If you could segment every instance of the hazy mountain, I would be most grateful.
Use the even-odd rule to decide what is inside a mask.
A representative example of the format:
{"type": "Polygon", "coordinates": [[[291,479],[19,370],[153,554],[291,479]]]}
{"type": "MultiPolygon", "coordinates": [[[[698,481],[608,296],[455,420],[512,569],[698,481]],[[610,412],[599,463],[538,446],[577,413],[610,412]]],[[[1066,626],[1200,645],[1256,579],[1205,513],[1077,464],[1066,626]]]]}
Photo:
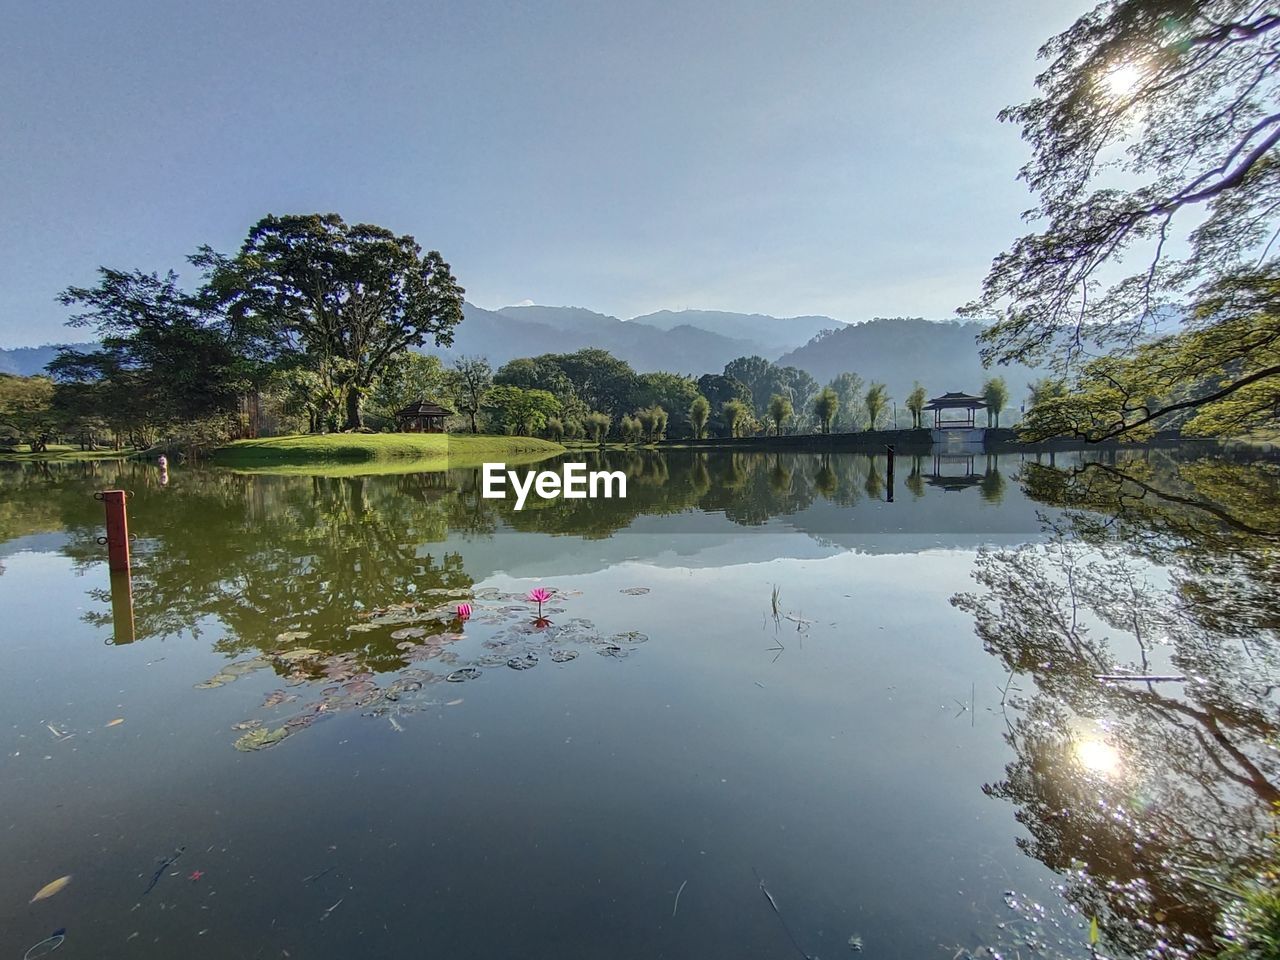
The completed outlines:
{"type": "Polygon", "coordinates": [[[731,338],[751,341],[761,346],[756,352],[771,358],[787,351],[803,346],[822,331],[843,328],[848,324],[825,316],[803,316],[780,318],[759,314],[748,314],[701,310],[684,310],[676,312],[665,310],[634,318],[630,321],[668,330],[681,326],[690,326],[731,338]]]}
{"type": "Polygon", "coordinates": [[[816,337],[807,344],[782,356],[777,363],[802,368],[824,384],[843,372],[855,372],[866,381],[883,381],[900,407],[917,379],[933,397],[950,390],[977,394],[986,378],[1003,375],[1009,387],[1009,407],[1015,410],[1025,401],[1028,383],[1044,375],[1045,371],[1021,366],[982,368],[976,337],[985,326],[978,322],[932,321],[916,318],[879,318],[864,323],[848,325],[836,331],[816,337]]]}
{"type": "MultiPolygon", "coordinates": [[[[54,357],[59,349],[59,345],[44,345],[35,347],[26,347],[7,349],[0,349],[0,372],[22,376],[29,376],[43,373],[45,367],[54,357]]],[[[69,344],[73,348],[82,350],[96,347],[91,343],[69,344]]]]}
{"type": "Polygon", "coordinates": [[[495,367],[513,358],[553,352],[570,352],[589,347],[602,348],[625,360],[640,372],[663,370],[697,375],[710,371],[720,371],[728,361],[740,356],[764,352],[765,345],[684,325],[667,330],[574,307],[517,306],[490,312],[467,302],[464,307],[464,322],[455,331],[454,346],[443,352],[448,358],[462,354],[486,356],[495,367]]]}

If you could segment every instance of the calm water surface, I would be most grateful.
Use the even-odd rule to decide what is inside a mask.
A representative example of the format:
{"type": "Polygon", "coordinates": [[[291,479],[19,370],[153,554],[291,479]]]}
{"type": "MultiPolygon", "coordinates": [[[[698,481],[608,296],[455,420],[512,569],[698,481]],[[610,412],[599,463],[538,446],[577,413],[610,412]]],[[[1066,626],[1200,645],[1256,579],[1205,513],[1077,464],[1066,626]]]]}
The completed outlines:
{"type": "Polygon", "coordinates": [[[1265,513],[1276,495],[1274,472],[1216,462],[1139,459],[1072,473],[1076,460],[898,458],[892,492],[883,461],[858,455],[819,456],[678,452],[610,457],[630,475],[628,500],[542,503],[519,512],[479,497],[476,471],[359,478],[256,476],[177,468],[164,486],[154,468],[130,463],[0,472],[0,837],[0,957],[14,957],[64,927],[60,957],[842,957],[954,957],[989,947],[1023,956],[1086,955],[1089,918],[1098,917],[1113,953],[1141,953],[1162,938],[1189,951],[1213,929],[1209,902],[1193,882],[1168,878],[1168,862],[1225,870],[1260,856],[1277,779],[1274,629],[1265,513]],[[136,560],[131,583],[107,574],[96,489],[127,487],[136,560]],[[1243,533],[1213,514],[1129,493],[1161,477],[1224,506],[1220,488],[1253,490],[1243,533]],[[1185,683],[1103,684],[1096,674],[1195,675],[1185,683]],[[70,873],[72,882],[51,898],[27,903],[45,883],[70,873]],[[535,586],[552,591],[541,621],[524,595],[535,586]],[[475,609],[465,624],[452,611],[466,599],[475,609]]]}

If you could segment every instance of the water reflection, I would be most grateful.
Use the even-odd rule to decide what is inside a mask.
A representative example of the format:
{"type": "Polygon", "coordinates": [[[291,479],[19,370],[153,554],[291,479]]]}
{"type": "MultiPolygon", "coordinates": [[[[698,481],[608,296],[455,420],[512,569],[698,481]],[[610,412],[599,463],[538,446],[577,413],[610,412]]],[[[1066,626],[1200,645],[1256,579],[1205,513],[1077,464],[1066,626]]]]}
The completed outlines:
{"type": "MultiPolygon", "coordinates": [[[[289,722],[354,705],[394,721],[419,693],[461,669],[502,669],[509,660],[591,650],[615,658],[642,635],[601,637],[574,612],[552,614],[553,632],[534,634],[514,595],[479,595],[476,624],[462,629],[446,606],[527,553],[538,576],[553,566],[588,575],[633,557],[650,531],[665,551],[680,537],[743,563],[747,533],[781,531],[823,555],[983,547],[972,561],[973,590],[954,598],[1003,674],[996,711],[1011,760],[992,764],[985,792],[1010,808],[1027,831],[1020,848],[1063,878],[1067,896],[1084,917],[1095,917],[1116,952],[1196,954],[1212,942],[1226,882],[1267,862],[1272,805],[1280,801],[1279,594],[1280,476],[1274,465],[1143,452],[1082,463],[1079,454],[1053,454],[1042,464],[1008,457],[898,457],[896,503],[883,457],[781,453],[609,451],[575,455],[592,469],[622,469],[628,476],[628,499],[560,501],[515,512],[509,502],[481,498],[479,471],[344,479],[254,476],[174,470],[165,486],[156,470],[137,464],[26,465],[0,471],[0,553],[39,541],[86,572],[102,564],[101,508],[89,494],[108,485],[131,490],[132,525],[140,537],[132,580],[92,586],[88,622],[116,643],[205,634],[233,668],[277,673],[284,698],[291,680],[331,685],[300,699],[289,722]],[[456,652],[484,627],[482,649],[456,652]]],[[[697,622],[714,633],[718,610],[742,603],[735,584],[697,622]]],[[[248,745],[270,746],[279,729],[265,724],[240,730],[248,745]]],[[[864,657],[883,653],[868,641],[864,657]]]]}
{"type": "Polygon", "coordinates": [[[1029,692],[1006,697],[1007,740],[1018,756],[988,793],[1013,804],[1031,835],[1022,848],[1066,878],[1068,895],[1085,916],[1097,917],[1112,944],[1128,954],[1197,955],[1211,946],[1233,882],[1263,868],[1275,853],[1270,836],[1280,795],[1280,699],[1276,695],[1280,669],[1275,582],[1280,512],[1280,475],[1274,465],[1150,456],[1113,463],[1090,463],[1063,470],[1030,464],[1021,479],[1028,492],[1052,506],[1072,508],[1055,518],[1047,543],[980,552],[973,575],[981,590],[952,601],[973,615],[981,642],[1029,692]]]}

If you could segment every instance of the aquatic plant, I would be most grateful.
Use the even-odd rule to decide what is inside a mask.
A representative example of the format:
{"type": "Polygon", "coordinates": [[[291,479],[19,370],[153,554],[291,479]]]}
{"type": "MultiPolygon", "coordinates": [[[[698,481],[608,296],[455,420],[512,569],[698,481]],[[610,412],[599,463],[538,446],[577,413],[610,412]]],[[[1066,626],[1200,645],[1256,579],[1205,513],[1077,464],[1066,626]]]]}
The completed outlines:
{"type": "Polygon", "coordinates": [[[527,599],[538,604],[538,619],[542,621],[542,608],[543,604],[551,599],[552,595],[551,591],[545,588],[539,587],[531,590],[528,594],[527,599]]]}

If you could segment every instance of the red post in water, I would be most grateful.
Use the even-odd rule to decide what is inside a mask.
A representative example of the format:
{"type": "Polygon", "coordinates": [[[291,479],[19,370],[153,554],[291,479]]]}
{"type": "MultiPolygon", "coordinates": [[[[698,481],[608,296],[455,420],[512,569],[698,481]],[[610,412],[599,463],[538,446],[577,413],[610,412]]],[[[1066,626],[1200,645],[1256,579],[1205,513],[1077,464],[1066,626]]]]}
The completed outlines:
{"type": "Polygon", "coordinates": [[[126,504],[126,490],[108,490],[100,494],[106,509],[106,539],[108,550],[109,570],[114,571],[128,571],[130,567],[129,540],[126,504]]]}

